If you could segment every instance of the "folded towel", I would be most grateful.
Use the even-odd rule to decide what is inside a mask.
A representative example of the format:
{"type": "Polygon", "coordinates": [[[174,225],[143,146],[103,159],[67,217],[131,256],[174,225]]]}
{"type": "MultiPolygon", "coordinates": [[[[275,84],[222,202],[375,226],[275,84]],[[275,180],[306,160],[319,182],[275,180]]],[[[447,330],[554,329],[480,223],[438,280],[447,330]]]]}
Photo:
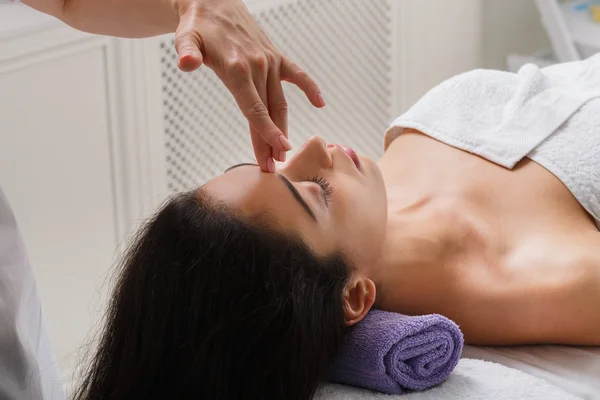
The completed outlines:
{"type": "Polygon", "coordinates": [[[390,396],[363,389],[336,384],[327,383],[322,385],[316,395],[314,400],[455,400],[485,400],[489,399],[500,400],[580,400],[582,399],[544,381],[516,369],[506,367],[496,363],[472,359],[461,359],[449,378],[444,382],[436,387],[429,390],[396,396],[390,396]]]}
{"type": "Polygon", "coordinates": [[[330,370],[329,381],[370,389],[389,394],[401,394],[405,390],[423,390],[439,384],[447,378],[458,363],[463,347],[463,335],[456,324],[443,316],[435,314],[420,316],[409,316],[372,309],[362,321],[352,328],[343,344],[341,352],[330,370]]]}
{"type": "Polygon", "coordinates": [[[525,65],[516,73],[487,70],[475,70],[455,76],[433,88],[405,113],[394,121],[384,140],[386,147],[407,128],[413,128],[448,145],[470,152],[510,169],[525,157],[535,161],[561,180],[588,213],[593,217],[600,229],[600,128],[600,53],[585,60],[554,65],[543,68],[530,64],[525,65]]]}

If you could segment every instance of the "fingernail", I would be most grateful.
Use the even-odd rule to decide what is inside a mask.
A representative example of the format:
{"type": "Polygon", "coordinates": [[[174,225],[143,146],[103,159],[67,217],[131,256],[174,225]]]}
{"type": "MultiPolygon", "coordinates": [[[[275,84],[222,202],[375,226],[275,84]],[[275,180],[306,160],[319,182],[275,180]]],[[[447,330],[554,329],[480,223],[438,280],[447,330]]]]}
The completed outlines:
{"type": "Polygon", "coordinates": [[[275,171],[275,167],[274,162],[272,157],[268,157],[267,160],[267,169],[270,173],[274,173],[275,171]]]}
{"type": "Polygon", "coordinates": [[[286,160],[286,152],[282,151],[279,152],[279,157],[278,157],[280,162],[285,162],[286,160]]]}
{"type": "Polygon", "coordinates": [[[282,146],[286,151],[288,151],[292,149],[292,147],[290,143],[287,138],[283,135],[280,135],[279,139],[282,146]]]}
{"type": "Polygon", "coordinates": [[[323,107],[326,105],[323,97],[321,93],[319,92],[317,96],[317,97],[319,101],[320,106],[323,107]]]}

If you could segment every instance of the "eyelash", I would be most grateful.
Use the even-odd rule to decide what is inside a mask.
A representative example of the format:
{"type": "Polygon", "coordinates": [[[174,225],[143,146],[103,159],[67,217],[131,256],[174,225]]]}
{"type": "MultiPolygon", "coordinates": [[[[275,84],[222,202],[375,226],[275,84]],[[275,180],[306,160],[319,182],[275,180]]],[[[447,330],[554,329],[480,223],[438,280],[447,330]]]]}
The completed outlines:
{"type": "Polygon", "coordinates": [[[323,197],[325,201],[326,205],[329,205],[331,199],[334,193],[334,189],[333,188],[329,182],[323,178],[318,176],[314,176],[309,179],[308,180],[317,184],[322,188],[323,197]]]}

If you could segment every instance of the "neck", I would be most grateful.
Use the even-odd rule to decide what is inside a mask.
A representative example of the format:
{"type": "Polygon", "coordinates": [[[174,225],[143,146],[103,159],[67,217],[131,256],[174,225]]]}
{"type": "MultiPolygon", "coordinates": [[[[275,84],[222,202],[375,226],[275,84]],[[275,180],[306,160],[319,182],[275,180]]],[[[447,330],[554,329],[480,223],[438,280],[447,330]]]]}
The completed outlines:
{"type": "Polygon", "coordinates": [[[373,278],[378,290],[376,308],[393,309],[398,312],[413,313],[421,311],[417,309],[398,309],[399,304],[407,304],[417,296],[421,305],[426,306],[428,302],[422,298],[428,296],[436,297],[432,293],[445,292],[442,288],[456,277],[457,267],[482,255],[484,246],[482,233],[477,229],[468,216],[469,212],[451,200],[422,196],[413,196],[412,200],[405,196],[404,201],[390,202],[386,240],[383,250],[382,263],[373,278]]]}

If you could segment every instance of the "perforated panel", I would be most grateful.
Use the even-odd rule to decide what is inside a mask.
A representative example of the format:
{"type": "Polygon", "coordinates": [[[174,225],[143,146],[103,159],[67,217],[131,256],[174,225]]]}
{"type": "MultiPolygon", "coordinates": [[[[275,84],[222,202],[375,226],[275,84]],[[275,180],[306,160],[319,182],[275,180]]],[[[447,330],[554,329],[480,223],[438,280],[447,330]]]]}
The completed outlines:
{"type": "MultiPolygon", "coordinates": [[[[328,106],[323,109],[315,109],[296,86],[285,84],[285,91],[289,104],[289,136],[294,148],[298,148],[309,137],[316,134],[324,137],[328,142],[345,144],[370,157],[379,157],[382,152],[382,134],[391,118],[391,0],[298,0],[266,10],[255,16],[276,46],[285,54],[308,72],[319,84],[328,106]]],[[[177,191],[193,188],[219,174],[230,165],[251,160],[253,156],[247,125],[233,98],[213,72],[204,67],[190,75],[177,70],[177,57],[172,40],[165,39],[160,45],[167,172],[167,182],[170,190],[177,191]]]]}

